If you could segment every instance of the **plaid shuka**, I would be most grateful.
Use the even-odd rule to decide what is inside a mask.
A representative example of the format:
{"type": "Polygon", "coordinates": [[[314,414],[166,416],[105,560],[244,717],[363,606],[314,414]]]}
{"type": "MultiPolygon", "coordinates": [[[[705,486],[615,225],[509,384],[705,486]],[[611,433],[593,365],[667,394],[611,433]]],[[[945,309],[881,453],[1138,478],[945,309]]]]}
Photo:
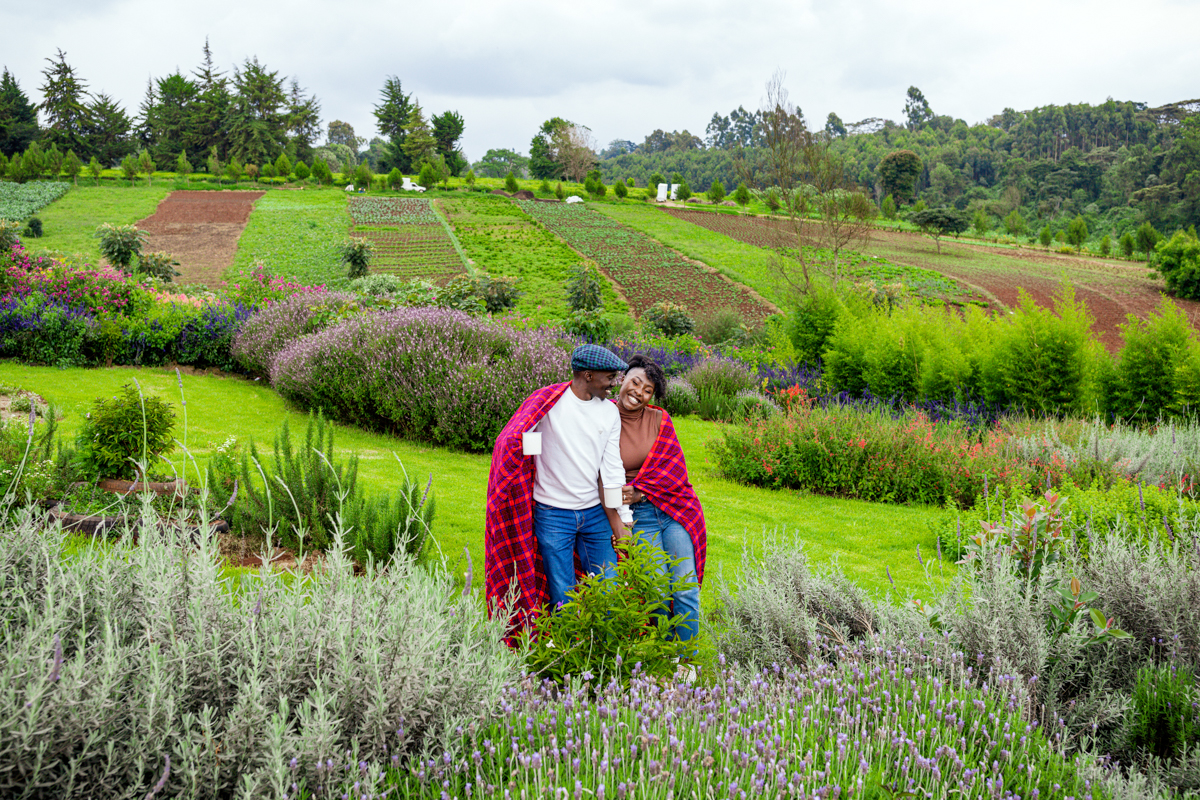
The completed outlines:
{"type": "Polygon", "coordinates": [[[547,600],[546,577],[533,532],[533,489],[535,477],[535,459],[523,454],[522,435],[536,426],[571,385],[567,382],[541,388],[526,399],[498,436],[493,451],[487,492],[485,530],[485,592],[490,616],[505,605],[511,585],[515,583],[517,590],[513,607],[504,611],[514,626],[524,625],[547,600]]]}
{"type": "Polygon", "coordinates": [[[669,414],[664,409],[648,406],[662,412],[662,419],[658,436],[632,484],[637,489],[643,492],[655,507],[666,513],[687,531],[693,544],[697,579],[702,584],[706,555],[706,528],[702,507],[688,478],[685,459],[669,414]]]}

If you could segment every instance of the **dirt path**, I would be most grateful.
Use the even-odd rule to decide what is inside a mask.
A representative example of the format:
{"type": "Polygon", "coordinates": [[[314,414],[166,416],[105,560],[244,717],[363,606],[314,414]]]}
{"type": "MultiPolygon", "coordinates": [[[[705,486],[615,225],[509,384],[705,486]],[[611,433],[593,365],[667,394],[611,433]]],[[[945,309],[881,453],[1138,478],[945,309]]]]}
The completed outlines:
{"type": "Polygon", "coordinates": [[[145,251],[170,253],[180,263],[178,283],[203,284],[214,287],[221,283],[224,271],[232,264],[236,252],[238,240],[246,225],[255,201],[264,195],[263,191],[174,191],[160,202],[154,214],[136,223],[136,227],[149,233],[145,251]]]}

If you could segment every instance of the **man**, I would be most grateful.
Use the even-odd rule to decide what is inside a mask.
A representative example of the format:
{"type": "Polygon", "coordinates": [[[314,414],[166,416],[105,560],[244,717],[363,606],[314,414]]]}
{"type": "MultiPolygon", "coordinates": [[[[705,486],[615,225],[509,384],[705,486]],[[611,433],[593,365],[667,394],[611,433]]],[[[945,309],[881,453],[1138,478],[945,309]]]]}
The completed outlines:
{"type": "MultiPolygon", "coordinates": [[[[515,625],[523,625],[548,600],[556,609],[576,583],[576,556],[584,572],[613,574],[616,560],[610,523],[601,502],[599,485],[621,486],[626,482],[620,455],[620,418],[616,406],[605,399],[627,365],[607,349],[594,345],[581,345],[571,354],[572,381],[546,387],[527,398],[496,439],[489,479],[485,528],[486,592],[490,613],[503,603],[513,581],[518,585],[515,606],[506,610],[515,625]],[[541,432],[541,455],[527,456],[522,453],[522,433],[530,431],[541,432]]],[[[628,507],[621,509],[622,521],[632,524],[628,507]]]]}

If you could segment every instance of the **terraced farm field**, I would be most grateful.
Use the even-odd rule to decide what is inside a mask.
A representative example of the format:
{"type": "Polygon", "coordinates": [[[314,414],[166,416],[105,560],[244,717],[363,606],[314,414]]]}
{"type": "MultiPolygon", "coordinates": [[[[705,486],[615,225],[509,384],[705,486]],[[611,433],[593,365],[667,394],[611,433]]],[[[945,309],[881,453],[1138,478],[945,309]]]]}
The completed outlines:
{"type": "Polygon", "coordinates": [[[595,261],[604,272],[623,292],[633,313],[640,316],[656,302],[665,300],[681,304],[694,314],[728,308],[737,310],[746,320],[762,320],[771,310],[752,294],[749,288],[734,283],[702,265],[689,260],[647,236],[578,204],[513,200],[526,212],[586,257],[595,261]]]}
{"type": "Polygon", "coordinates": [[[371,272],[390,273],[405,279],[422,278],[434,280],[444,279],[465,272],[466,261],[446,222],[433,208],[430,200],[421,198],[389,198],[351,197],[349,205],[353,235],[367,238],[375,247],[371,265],[371,272]]]}

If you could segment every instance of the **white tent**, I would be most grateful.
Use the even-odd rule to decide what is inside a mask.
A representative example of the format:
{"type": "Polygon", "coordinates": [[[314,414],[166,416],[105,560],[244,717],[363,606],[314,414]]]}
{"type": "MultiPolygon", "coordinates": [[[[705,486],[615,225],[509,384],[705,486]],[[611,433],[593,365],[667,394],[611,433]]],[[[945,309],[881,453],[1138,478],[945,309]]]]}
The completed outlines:
{"type": "Polygon", "coordinates": [[[666,201],[669,188],[668,184],[660,183],[657,186],[657,202],[664,202],[666,201]]]}

